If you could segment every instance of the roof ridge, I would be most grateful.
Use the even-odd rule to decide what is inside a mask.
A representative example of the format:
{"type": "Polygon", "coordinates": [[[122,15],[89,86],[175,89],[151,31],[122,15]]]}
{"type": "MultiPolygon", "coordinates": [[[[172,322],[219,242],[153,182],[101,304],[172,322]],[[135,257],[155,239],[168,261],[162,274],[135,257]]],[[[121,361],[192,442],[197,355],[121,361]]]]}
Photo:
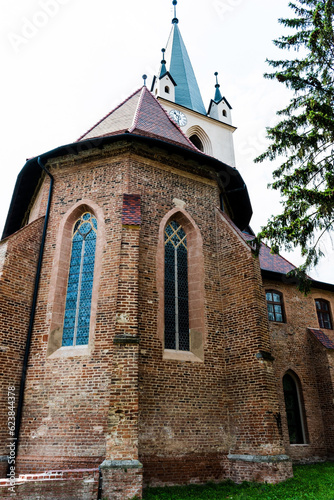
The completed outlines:
{"type": "Polygon", "coordinates": [[[122,106],[133,97],[140,91],[142,90],[142,86],[134,92],[128,97],[121,102],[121,103],[114,108],[96,123],[82,135],[74,142],[78,142],[82,139],[107,118],[118,109],[122,106]]]}
{"type": "Polygon", "coordinates": [[[139,115],[143,101],[145,90],[148,91],[147,87],[144,85],[141,89],[141,93],[139,99],[133,119],[132,126],[128,129],[129,133],[132,133],[136,128],[138,124],[139,115]]]}
{"type": "Polygon", "coordinates": [[[166,115],[167,116],[169,120],[174,126],[181,134],[187,141],[191,148],[202,154],[202,155],[211,157],[211,156],[198,149],[190,140],[186,134],[183,131],[177,124],[176,122],[171,119],[167,111],[162,105],[158,99],[156,98],[152,92],[150,92],[151,95],[155,100],[166,115]]]}

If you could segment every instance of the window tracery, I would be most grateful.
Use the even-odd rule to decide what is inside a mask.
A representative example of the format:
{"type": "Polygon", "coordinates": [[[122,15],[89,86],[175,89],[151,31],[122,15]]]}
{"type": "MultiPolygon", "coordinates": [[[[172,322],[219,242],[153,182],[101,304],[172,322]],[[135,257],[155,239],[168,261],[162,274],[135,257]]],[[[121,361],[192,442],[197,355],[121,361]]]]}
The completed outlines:
{"type": "Polygon", "coordinates": [[[73,229],[72,240],[71,257],[67,287],[65,311],[63,329],[62,346],[88,345],[92,294],[94,273],[96,242],[97,220],[91,213],[85,212],[75,223],[73,229]]]}
{"type": "Polygon", "coordinates": [[[189,351],[189,316],[188,283],[188,251],[186,234],[182,227],[175,221],[170,221],[165,228],[165,313],[165,348],[170,349],[184,351],[189,351]]]}

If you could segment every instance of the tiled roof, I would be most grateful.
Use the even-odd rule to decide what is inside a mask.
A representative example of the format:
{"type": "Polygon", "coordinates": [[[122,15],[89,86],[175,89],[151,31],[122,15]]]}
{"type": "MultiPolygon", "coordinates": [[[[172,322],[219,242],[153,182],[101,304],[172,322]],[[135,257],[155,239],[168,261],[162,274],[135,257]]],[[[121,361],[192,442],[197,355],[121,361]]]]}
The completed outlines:
{"type": "MultiPolygon", "coordinates": [[[[286,274],[297,267],[295,266],[283,257],[278,254],[272,254],[270,247],[262,243],[259,256],[261,270],[269,271],[284,274],[286,274]]],[[[254,236],[246,233],[242,233],[243,238],[247,241],[250,241],[254,239],[254,236]]]]}
{"type": "MultiPolygon", "coordinates": [[[[297,268],[284,258],[278,254],[271,254],[271,249],[266,245],[262,243],[259,256],[261,270],[275,272],[283,274],[287,274],[287,273],[292,270],[297,268]]],[[[254,236],[247,233],[241,231],[231,220],[225,213],[221,212],[230,225],[234,228],[245,241],[252,241],[254,238],[254,236]]]]}
{"type": "Polygon", "coordinates": [[[316,329],[308,328],[309,332],[314,335],[321,344],[328,349],[333,349],[334,351],[334,342],[324,333],[320,329],[316,329]]]}
{"type": "Polygon", "coordinates": [[[122,225],[141,225],[141,196],[138,194],[124,194],[123,197],[122,225]]]}
{"type": "Polygon", "coordinates": [[[78,141],[115,135],[123,133],[130,133],[135,135],[159,139],[188,149],[196,152],[201,153],[181,130],[176,123],[171,120],[166,112],[158,101],[145,86],[138,90],[101,120],[86,133],[80,137],[78,141]]]}
{"type": "Polygon", "coordinates": [[[262,270],[265,270],[285,274],[297,268],[283,257],[278,254],[272,254],[270,249],[266,244],[262,244],[259,257],[260,259],[260,265],[262,270]]]}

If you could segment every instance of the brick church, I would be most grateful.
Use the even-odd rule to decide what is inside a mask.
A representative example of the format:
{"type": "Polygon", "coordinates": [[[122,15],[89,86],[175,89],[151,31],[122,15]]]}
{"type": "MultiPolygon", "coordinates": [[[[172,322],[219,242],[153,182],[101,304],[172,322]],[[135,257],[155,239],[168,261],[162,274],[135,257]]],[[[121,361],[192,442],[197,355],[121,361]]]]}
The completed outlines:
{"type": "Polygon", "coordinates": [[[305,297],[285,275],[295,267],[263,245],[258,259],[252,247],[251,204],[246,186],[235,165],[231,106],[220,90],[218,76],[210,105],[205,108],[175,13],[160,68],[150,88],[142,86],[76,141],[28,160],[17,179],[0,246],[0,398],[0,497],[10,498],[11,463],[15,470],[16,498],[96,499],[103,498],[126,500],[140,495],[146,485],[171,485],[226,480],[280,482],[292,476],[292,461],[329,460],[334,454],[334,285],[313,281],[311,293],[305,297]],[[15,412],[15,425],[7,418],[15,412]]]}

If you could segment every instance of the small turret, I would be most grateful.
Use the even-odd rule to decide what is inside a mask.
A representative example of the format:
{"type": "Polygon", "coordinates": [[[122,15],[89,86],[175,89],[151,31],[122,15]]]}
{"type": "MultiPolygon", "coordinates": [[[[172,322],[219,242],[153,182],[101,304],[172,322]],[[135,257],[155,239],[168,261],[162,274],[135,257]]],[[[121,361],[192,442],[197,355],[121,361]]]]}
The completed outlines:
{"type": "Polygon", "coordinates": [[[175,91],[176,83],[171,75],[167,70],[166,65],[165,54],[165,50],[163,47],[162,51],[163,57],[162,55],[161,66],[158,77],[154,77],[151,90],[156,97],[161,97],[170,101],[175,102],[175,91]]]}
{"type": "Polygon", "coordinates": [[[216,83],[215,87],[216,89],[214,99],[210,103],[208,114],[209,117],[230,125],[232,124],[231,110],[232,108],[228,102],[225,97],[223,97],[220,90],[220,86],[218,80],[218,72],[215,72],[214,74],[216,78],[216,83]]]}

